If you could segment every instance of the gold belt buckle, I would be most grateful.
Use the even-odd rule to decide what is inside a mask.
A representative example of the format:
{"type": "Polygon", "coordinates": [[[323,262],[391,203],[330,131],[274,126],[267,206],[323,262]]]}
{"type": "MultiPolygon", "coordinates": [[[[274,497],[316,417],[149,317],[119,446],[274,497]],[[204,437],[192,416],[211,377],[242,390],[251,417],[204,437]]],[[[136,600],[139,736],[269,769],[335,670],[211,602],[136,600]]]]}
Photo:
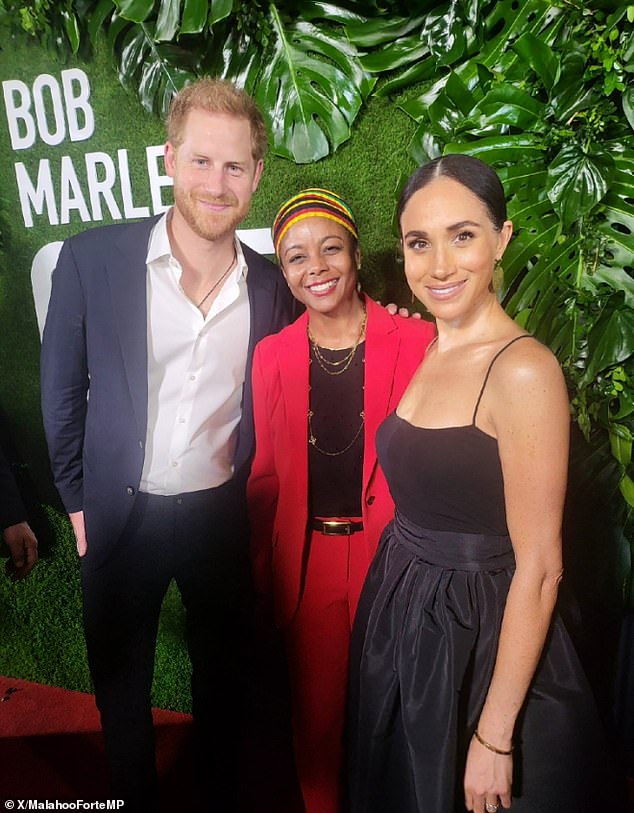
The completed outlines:
{"type": "Polygon", "coordinates": [[[351,522],[332,520],[322,520],[323,528],[323,535],[351,535],[351,522]]]}

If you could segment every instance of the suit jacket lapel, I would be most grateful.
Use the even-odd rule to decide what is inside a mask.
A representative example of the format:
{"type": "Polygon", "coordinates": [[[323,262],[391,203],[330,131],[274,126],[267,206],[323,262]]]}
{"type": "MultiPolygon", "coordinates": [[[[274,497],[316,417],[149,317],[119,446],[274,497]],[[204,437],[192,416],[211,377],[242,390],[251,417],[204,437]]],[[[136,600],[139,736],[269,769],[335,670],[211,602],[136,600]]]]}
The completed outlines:
{"type": "Polygon", "coordinates": [[[111,248],[106,264],[115,321],[127,380],[140,437],[145,438],[147,427],[148,384],[147,379],[147,332],[146,259],[150,232],[158,217],[132,226],[111,248]]]}

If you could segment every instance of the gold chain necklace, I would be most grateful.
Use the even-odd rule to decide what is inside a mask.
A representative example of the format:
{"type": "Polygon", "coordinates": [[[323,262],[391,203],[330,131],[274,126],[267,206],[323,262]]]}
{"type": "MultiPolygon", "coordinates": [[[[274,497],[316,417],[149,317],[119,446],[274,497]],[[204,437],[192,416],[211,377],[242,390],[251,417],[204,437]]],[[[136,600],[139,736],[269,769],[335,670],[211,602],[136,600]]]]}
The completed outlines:
{"type": "Polygon", "coordinates": [[[313,354],[319,365],[324,372],[331,376],[337,376],[342,374],[349,368],[356,353],[358,347],[364,337],[367,323],[367,310],[364,302],[363,307],[363,316],[359,333],[354,345],[346,356],[339,360],[332,361],[324,357],[315,339],[311,334],[309,325],[307,325],[307,333],[313,354]],[[343,365],[340,369],[331,369],[343,365]]]}
{"type": "Polygon", "coordinates": [[[321,448],[317,445],[317,440],[314,434],[311,420],[314,414],[309,408],[308,415],[309,442],[318,452],[324,455],[333,457],[341,455],[348,451],[355,443],[359,437],[364,426],[365,418],[363,409],[359,414],[361,421],[360,425],[350,443],[341,450],[333,452],[328,451],[321,448]]]}
{"type": "Polygon", "coordinates": [[[236,250],[234,245],[233,255],[230,264],[217,281],[213,285],[210,289],[200,301],[196,306],[199,310],[203,304],[211,295],[222,282],[228,274],[233,266],[237,259],[236,250]]]}

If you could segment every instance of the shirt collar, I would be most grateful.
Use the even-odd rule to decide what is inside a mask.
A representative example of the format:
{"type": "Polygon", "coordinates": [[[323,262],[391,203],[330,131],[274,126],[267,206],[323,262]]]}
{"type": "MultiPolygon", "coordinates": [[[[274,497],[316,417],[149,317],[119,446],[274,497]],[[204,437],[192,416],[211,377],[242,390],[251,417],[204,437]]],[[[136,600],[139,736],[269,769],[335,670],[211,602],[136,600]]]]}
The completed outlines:
{"type": "MultiPolygon", "coordinates": [[[[146,258],[146,265],[152,263],[160,259],[164,259],[168,260],[173,257],[169,240],[167,225],[168,215],[171,210],[167,210],[157,222],[152,229],[149,240],[146,258]]],[[[236,258],[236,267],[231,276],[238,280],[247,276],[248,268],[240,242],[236,235],[234,239],[236,258]]]]}

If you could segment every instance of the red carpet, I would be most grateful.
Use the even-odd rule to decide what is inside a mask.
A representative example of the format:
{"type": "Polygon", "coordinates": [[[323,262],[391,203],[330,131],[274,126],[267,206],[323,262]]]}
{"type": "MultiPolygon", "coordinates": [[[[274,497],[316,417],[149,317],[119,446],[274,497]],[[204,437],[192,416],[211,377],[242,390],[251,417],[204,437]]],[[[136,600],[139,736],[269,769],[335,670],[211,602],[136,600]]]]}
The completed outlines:
{"type": "MultiPolygon", "coordinates": [[[[6,800],[33,799],[56,801],[101,800],[108,798],[107,770],[98,714],[92,695],[0,676],[0,809],[4,809],[6,800]]],[[[189,751],[191,736],[191,717],[185,714],[155,709],[154,714],[157,749],[157,762],[161,784],[161,801],[166,811],[186,810],[189,801],[182,796],[190,783],[182,780],[189,774],[189,751]]]]}

